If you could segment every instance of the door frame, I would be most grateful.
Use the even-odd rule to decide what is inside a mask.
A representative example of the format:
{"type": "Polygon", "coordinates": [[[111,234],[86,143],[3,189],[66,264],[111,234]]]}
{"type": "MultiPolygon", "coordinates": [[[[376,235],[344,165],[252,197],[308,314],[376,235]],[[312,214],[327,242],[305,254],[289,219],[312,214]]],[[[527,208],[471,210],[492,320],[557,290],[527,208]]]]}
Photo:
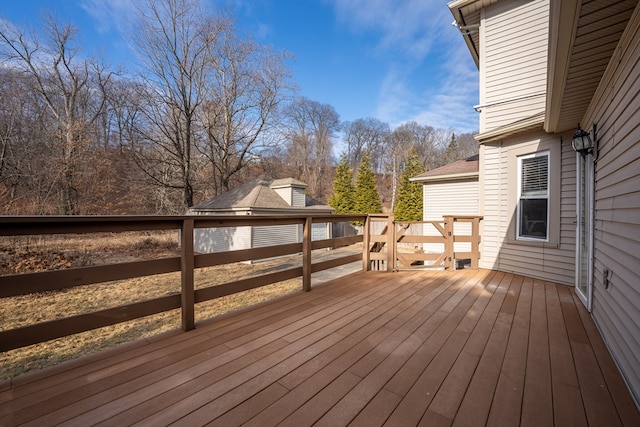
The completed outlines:
{"type": "Polygon", "coordinates": [[[595,167],[593,154],[582,155],[576,152],[576,249],[575,272],[575,292],[590,313],[592,311],[593,295],[594,236],[595,196],[595,167]],[[584,247],[586,253],[582,252],[584,247]]]}

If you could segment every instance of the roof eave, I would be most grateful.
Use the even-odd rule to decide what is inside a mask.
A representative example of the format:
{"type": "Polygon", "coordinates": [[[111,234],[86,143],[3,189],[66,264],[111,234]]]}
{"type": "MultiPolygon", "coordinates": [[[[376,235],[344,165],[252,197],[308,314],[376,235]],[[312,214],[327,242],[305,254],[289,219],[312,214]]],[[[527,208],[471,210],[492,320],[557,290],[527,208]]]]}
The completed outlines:
{"type": "Polygon", "coordinates": [[[496,141],[505,138],[509,136],[538,128],[543,129],[545,121],[545,112],[542,112],[518,121],[480,134],[474,135],[474,138],[480,143],[484,143],[496,141]]]}
{"type": "MultiPolygon", "coordinates": [[[[463,15],[463,8],[473,5],[475,3],[482,3],[482,0],[455,0],[448,3],[448,7],[454,18],[454,23],[459,27],[478,24],[480,22],[469,22],[465,21],[465,17],[463,15]]],[[[479,69],[479,58],[478,47],[474,45],[472,36],[461,33],[464,41],[478,69],[479,69]]]]}
{"type": "Polygon", "coordinates": [[[569,60],[576,35],[577,24],[582,0],[564,0],[560,2],[552,2],[550,12],[548,70],[545,120],[543,125],[546,132],[553,133],[559,131],[558,126],[569,68],[569,60]]]}
{"type": "Polygon", "coordinates": [[[423,183],[427,182],[442,181],[453,181],[470,179],[479,177],[479,172],[469,172],[465,173],[442,175],[437,176],[421,177],[416,177],[410,178],[410,181],[423,183]]]}
{"type": "Polygon", "coordinates": [[[309,207],[289,208],[249,207],[217,208],[196,209],[191,211],[193,212],[214,214],[219,213],[244,212],[249,215],[264,213],[273,213],[293,215],[315,213],[332,213],[335,209],[329,206],[307,206],[309,207]]]}

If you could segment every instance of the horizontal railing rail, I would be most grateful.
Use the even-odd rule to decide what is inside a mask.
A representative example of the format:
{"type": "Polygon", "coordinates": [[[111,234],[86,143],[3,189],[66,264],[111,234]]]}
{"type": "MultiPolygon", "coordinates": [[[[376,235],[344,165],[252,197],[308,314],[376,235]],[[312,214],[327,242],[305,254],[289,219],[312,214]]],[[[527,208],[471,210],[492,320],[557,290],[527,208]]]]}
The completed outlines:
{"type": "Polygon", "coordinates": [[[480,235],[479,237],[479,216],[445,216],[443,222],[430,222],[439,232],[439,236],[410,235],[406,233],[407,224],[394,221],[392,215],[252,216],[218,216],[191,215],[187,216],[19,217],[0,217],[0,236],[8,237],[100,233],[116,234],[126,232],[177,230],[179,234],[180,255],[153,259],[4,275],[0,277],[0,298],[8,298],[43,292],[54,292],[78,287],[168,273],[180,272],[180,292],[76,315],[65,315],[61,318],[0,331],[0,351],[15,349],[180,308],[182,329],[186,331],[195,328],[195,304],[299,277],[304,291],[310,291],[312,273],[354,262],[361,261],[363,270],[378,270],[395,271],[402,268],[410,268],[414,262],[430,261],[435,268],[453,268],[453,260],[469,257],[472,268],[478,268],[480,235]],[[195,230],[237,227],[274,227],[292,225],[302,228],[301,241],[270,246],[197,254],[194,249],[195,230]],[[302,265],[198,289],[194,287],[194,270],[202,268],[302,253],[302,265]],[[359,234],[313,240],[312,225],[324,223],[356,224],[362,229],[359,234]],[[362,243],[362,252],[323,261],[313,262],[312,251],[325,248],[336,248],[362,243]],[[404,252],[398,249],[398,244],[423,245],[433,243],[444,244],[444,250],[437,254],[422,251],[404,252]],[[471,222],[471,235],[459,235],[454,232],[457,222],[471,222]],[[472,250],[463,252],[455,251],[455,243],[468,242],[472,250]]]}
{"type": "Polygon", "coordinates": [[[408,269],[456,269],[456,262],[467,260],[471,269],[477,269],[480,257],[480,235],[479,226],[482,216],[445,215],[442,221],[417,221],[413,222],[395,221],[392,215],[370,215],[365,224],[365,268],[379,270],[394,271],[408,269]],[[465,224],[469,223],[468,230],[463,231],[457,230],[456,224],[465,224]],[[458,250],[461,243],[468,243],[469,250],[462,251],[458,250]],[[431,250],[425,250],[426,246],[438,248],[431,250]]]}
{"type": "Polygon", "coordinates": [[[40,292],[48,292],[107,282],[181,271],[181,292],[97,311],[0,331],[0,351],[6,351],[175,309],[181,309],[181,322],[183,331],[195,328],[195,304],[302,276],[302,290],[311,290],[311,273],[362,260],[362,254],[354,254],[316,263],[312,263],[312,249],[336,248],[362,242],[363,235],[312,240],[312,223],[364,222],[366,215],[327,215],[321,216],[153,216],[61,217],[0,217],[0,236],[24,236],[166,230],[178,230],[180,234],[180,256],[138,261],[0,276],[0,299],[40,292]],[[202,228],[293,225],[303,226],[303,237],[301,242],[247,249],[201,254],[194,253],[194,230],[202,228]],[[301,266],[194,290],[194,269],[301,253],[303,258],[301,266]]]}

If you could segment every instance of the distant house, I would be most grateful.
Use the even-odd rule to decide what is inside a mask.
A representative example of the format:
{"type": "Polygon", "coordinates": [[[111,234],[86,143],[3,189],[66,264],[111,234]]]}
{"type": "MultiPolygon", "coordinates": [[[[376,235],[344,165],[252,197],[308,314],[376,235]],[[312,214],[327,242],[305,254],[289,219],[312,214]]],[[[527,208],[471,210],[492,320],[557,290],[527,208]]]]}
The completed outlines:
{"type": "MultiPolygon", "coordinates": [[[[200,215],[296,215],[311,213],[321,215],[332,214],[333,208],[305,195],[306,184],[292,178],[276,179],[263,177],[248,182],[205,202],[195,205],[189,209],[189,214],[200,215]]],[[[280,225],[278,226],[248,226],[196,229],[194,235],[194,251],[201,253],[210,253],[302,242],[302,225],[280,225]]],[[[312,226],[313,241],[331,238],[331,223],[317,223],[312,226]]]]}
{"type": "MultiPolygon", "coordinates": [[[[479,215],[479,190],[478,186],[479,168],[479,156],[475,155],[466,159],[456,161],[414,177],[409,181],[423,183],[423,221],[443,221],[443,215],[479,215]]],[[[456,231],[466,235],[471,233],[471,223],[461,223],[456,225],[456,231]]],[[[436,253],[442,252],[442,245],[434,244],[424,244],[424,251],[436,253]]],[[[470,243],[456,243],[455,251],[471,251],[470,243]]],[[[434,228],[425,226],[424,234],[438,236],[439,234],[434,228]]]]}

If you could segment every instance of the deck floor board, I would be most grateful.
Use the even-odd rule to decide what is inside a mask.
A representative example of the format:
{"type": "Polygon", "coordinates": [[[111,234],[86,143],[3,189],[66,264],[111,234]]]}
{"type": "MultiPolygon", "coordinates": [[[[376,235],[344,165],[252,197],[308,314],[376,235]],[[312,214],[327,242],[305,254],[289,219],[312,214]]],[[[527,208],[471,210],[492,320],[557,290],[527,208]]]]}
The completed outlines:
{"type": "Polygon", "coordinates": [[[9,388],[0,391],[0,425],[185,425],[253,426],[284,425],[390,425],[466,426],[471,425],[640,425],[640,415],[591,318],[569,287],[503,272],[467,271],[417,271],[392,273],[361,272],[314,287],[311,292],[302,292],[200,323],[189,333],[173,332],[87,357],[14,380],[9,388]]]}
{"type": "Polygon", "coordinates": [[[534,281],[532,290],[531,311],[531,318],[536,320],[530,322],[529,340],[525,378],[525,383],[523,391],[523,400],[521,422],[523,426],[553,425],[553,411],[549,348],[545,287],[543,282],[534,281]]]}

